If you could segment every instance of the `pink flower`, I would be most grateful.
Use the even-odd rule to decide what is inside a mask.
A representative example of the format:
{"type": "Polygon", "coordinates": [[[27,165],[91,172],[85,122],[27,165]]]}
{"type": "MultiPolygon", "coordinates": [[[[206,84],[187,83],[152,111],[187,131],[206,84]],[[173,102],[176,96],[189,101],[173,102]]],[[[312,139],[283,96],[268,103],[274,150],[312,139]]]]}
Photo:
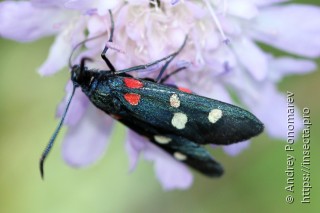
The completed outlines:
{"type": "MultiPolygon", "coordinates": [[[[55,36],[55,40],[49,52],[48,58],[38,70],[41,75],[49,76],[57,72],[67,65],[68,59],[74,46],[85,39],[107,32],[107,36],[85,43],[86,50],[80,53],[78,59],[84,56],[96,59],[90,66],[97,68],[106,68],[99,56],[107,40],[110,27],[108,9],[112,9],[115,22],[115,33],[113,45],[107,54],[117,70],[151,62],[170,54],[178,49],[187,33],[189,37],[187,46],[171,65],[169,71],[188,63],[188,70],[173,76],[170,80],[182,86],[186,86],[198,94],[235,104],[230,96],[229,91],[237,95],[241,105],[247,108],[265,123],[266,131],[271,137],[283,139],[286,137],[286,119],[281,117],[286,115],[286,103],[285,96],[277,91],[276,85],[286,75],[307,73],[313,71],[316,66],[312,59],[320,56],[320,8],[316,6],[288,3],[284,0],[216,0],[190,1],[168,0],[157,1],[139,0],[118,1],[86,0],[60,0],[56,1],[35,0],[31,1],[8,1],[0,3],[0,36],[23,42],[30,42],[45,36],[55,36]],[[256,42],[261,42],[295,55],[297,57],[276,57],[261,48],[256,42]]],[[[106,148],[111,131],[113,120],[94,107],[81,91],[77,91],[65,120],[68,130],[64,140],[63,155],[66,162],[72,166],[79,167],[90,165],[102,156],[106,148]]],[[[129,130],[126,146],[129,155],[131,171],[135,167],[139,154],[143,153],[146,159],[154,162],[157,177],[165,189],[187,189],[192,183],[192,175],[188,169],[161,150],[129,130]]],[[[224,147],[225,151],[234,156],[247,147],[249,142],[246,142],[224,147]]],[[[136,77],[155,77],[158,72],[137,72],[136,77]]],[[[66,104],[66,98],[58,107],[58,116],[60,116],[66,104]]],[[[69,82],[66,88],[67,97],[71,92],[71,85],[69,82]]],[[[302,126],[296,126],[297,133],[302,126]]],[[[296,120],[301,119],[297,113],[296,120]]]]}

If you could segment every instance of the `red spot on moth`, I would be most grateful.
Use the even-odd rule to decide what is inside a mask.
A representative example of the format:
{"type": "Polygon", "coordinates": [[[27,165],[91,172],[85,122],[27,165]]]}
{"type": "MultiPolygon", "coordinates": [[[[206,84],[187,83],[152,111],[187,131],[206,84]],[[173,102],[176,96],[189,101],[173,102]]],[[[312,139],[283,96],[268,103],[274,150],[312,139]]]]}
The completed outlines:
{"type": "Polygon", "coordinates": [[[141,97],[139,94],[131,93],[126,93],[124,96],[124,97],[126,100],[127,101],[132,105],[138,105],[139,102],[141,97]]]}
{"type": "Polygon", "coordinates": [[[183,92],[190,93],[191,95],[192,91],[186,88],[180,87],[178,87],[178,91],[179,90],[183,92]]]}
{"type": "Polygon", "coordinates": [[[141,88],[143,87],[143,83],[135,79],[131,78],[124,78],[124,82],[127,87],[130,88],[141,88]]]}

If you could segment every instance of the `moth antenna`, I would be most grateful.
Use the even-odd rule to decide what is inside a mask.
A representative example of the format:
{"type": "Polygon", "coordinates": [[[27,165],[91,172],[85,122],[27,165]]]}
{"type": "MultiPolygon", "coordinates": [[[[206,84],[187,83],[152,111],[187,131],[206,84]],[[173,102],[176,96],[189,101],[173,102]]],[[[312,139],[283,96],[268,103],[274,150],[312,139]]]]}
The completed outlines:
{"type": "Polygon", "coordinates": [[[74,95],[75,91],[75,89],[78,87],[75,85],[74,84],[71,96],[68,101],[67,104],[66,108],[60,121],[60,122],[57,127],[49,141],[44,151],[43,152],[39,162],[41,178],[44,179],[44,162],[49,153],[53,146],[56,138],[58,134],[59,133],[65,118],[69,107],[72,99],[74,95]]]}
{"type": "Polygon", "coordinates": [[[188,37],[188,35],[186,35],[184,41],[182,45],[178,50],[178,51],[173,54],[171,58],[167,61],[160,71],[158,77],[156,78],[156,82],[158,82],[159,83],[162,76],[165,71],[169,65],[172,60],[180,53],[186,44],[188,37]]]}

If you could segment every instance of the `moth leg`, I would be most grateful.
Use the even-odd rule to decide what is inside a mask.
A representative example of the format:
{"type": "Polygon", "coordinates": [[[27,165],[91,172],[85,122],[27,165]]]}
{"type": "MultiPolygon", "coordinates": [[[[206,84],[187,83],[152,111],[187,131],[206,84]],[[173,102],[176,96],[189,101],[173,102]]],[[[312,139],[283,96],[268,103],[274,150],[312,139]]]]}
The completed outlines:
{"type": "MultiPolygon", "coordinates": [[[[101,54],[102,59],[105,61],[110,70],[110,71],[114,73],[116,71],[114,67],[110,61],[106,56],[106,53],[108,49],[108,47],[109,46],[105,45],[104,49],[101,54]]],[[[110,36],[108,42],[112,42],[113,41],[114,27],[114,21],[113,16],[111,10],[109,10],[110,19],[111,21],[110,36]]]]}
{"type": "Polygon", "coordinates": [[[80,70],[81,74],[83,74],[85,70],[85,61],[90,61],[90,62],[94,61],[90,58],[85,57],[81,59],[80,64],[80,70]]]}
{"type": "Polygon", "coordinates": [[[170,73],[166,75],[161,79],[160,79],[159,83],[162,84],[166,81],[172,76],[181,71],[187,68],[188,67],[182,67],[180,68],[179,68],[170,73]]]}
{"type": "Polygon", "coordinates": [[[161,69],[157,78],[156,77],[156,82],[158,82],[159,83],[164,72],[167,68],[171,61],[181,52],[185,45],[187,40],[188,36],[186,36],[182,45],[178,50],[165,64],[161,69]]]}

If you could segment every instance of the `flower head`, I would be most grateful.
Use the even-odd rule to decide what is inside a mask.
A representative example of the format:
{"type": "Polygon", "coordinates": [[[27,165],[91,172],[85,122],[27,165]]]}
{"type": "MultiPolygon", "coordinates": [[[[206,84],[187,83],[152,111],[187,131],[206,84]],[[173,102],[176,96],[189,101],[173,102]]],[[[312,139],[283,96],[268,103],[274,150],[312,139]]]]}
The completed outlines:
{"type": "MultiPolygon", "coordinates": [[[[54,74],[66,66],[70,55],[74,47],[86,38],[91,38],[106,32],[107,35],[85,43],[86,50],[81,52],[74,63],[78,63],[80,58],[87,57],[97,59],[89,65],[96,68],[106,69],[106,65],[98,59],[104,45],[109,45],[108,57],[117,70],[151,62],[170,54],[179,48],[185,36],[189,34],[189,40],[184,50],[170,66],[167,71],[169,72],[187,64],[188,70],[173,76],[170,81],[189,88],[198,94],[246,107],[265,123],[267,133],[272,137],[284,139],[286,135],[286,119],[280,117],[285,115],[286,109],[285,97],[277,91],[276,85],[285,75],[309,73],[315,69],[315,64],[311,59],[320,56],[320,7],[289,3],[284,0],[202,0],[160,0],[117,0],[113,1],[91,0],[62,0],[57,1],[33,0],[16,2],[10,1],[0,2],[0,36],[23,42],[30,42],[45,36],[56,36],[49,53],[48,58],[39,69],[39,73],[46,76],[54,74]],[[295,55],[298,57],[276,57],[259,46],[261,42],[295,55]],[[115,22],[115,35],[112,43],[107,43],[111,25],[108,9],[112,10],[115,22]],[[228,92],[235,93],[239,101],[235,103],[228,92]]],[[[79,90],[75,94],[65,121],[68,128],[63,147],[63,157],[68,164],[77,167],[90,165],[102,156],[108,143],[113,120],[92,105],[84,94],[79,90]]],[[[192,183],[192,175],[185,165],[175,160],[157,147],[129,130],[125,148],[129,155],[131,170],[136,166],[139,154],[143,153],[146,159],[154,162],[157,176],[165,189],[188,188],[192,183]]],[[[234,155],[248,146],[247,142],[224,147],[225,151],[234,155]]],[[[151,69],[135,73],[136,77],[157,77],[156,66],[151,69]]],[[[58,106],[57,115],[61,116],[62,112],[66,105],[67,98],[58,106]]],[[[71,95],[72,87],[70,81],[66,88],[67,97],[71,95]]],[[[301,119],[297,113],[296,119],[301,119]]],[[[297,131],[302,126],[296,126],[297,131]]]]}

